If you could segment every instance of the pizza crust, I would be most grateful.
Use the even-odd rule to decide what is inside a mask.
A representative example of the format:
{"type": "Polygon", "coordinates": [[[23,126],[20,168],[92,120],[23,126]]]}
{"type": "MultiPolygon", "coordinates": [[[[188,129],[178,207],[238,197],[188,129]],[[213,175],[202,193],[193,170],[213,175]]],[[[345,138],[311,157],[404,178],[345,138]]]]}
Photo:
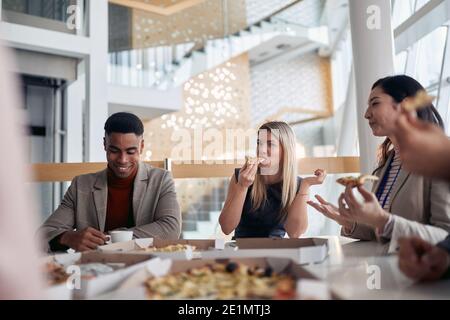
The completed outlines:
{"type": "Polygon", "coordinates": [[[420,109],[425,108],[431,105],[434,98],[435,97],[429,96],[425,90],[420,90],[414,97],[409,99],[405,98],[401,104],[402,108],[407,112],[416,111],[420,109]]]}
{"type": "Polygon", "coordinates": [[[246,159],[245,166],[250,165],[258,164],[256,165],[258,165],[264,161],[265,159],[261,157],[254,157],[246,156],[245,159],[246,159]]]}
{"type": "Polygon", "coordinates": [[[362,175],[357,177],[349,176],[338,179],[337,178],[337,183],[338,183],[344,186],[349,186],[353,188],[356,187],[361,186],[367,181],[377,181],[380,179],[376,176],[370,175],[362,175]]]}

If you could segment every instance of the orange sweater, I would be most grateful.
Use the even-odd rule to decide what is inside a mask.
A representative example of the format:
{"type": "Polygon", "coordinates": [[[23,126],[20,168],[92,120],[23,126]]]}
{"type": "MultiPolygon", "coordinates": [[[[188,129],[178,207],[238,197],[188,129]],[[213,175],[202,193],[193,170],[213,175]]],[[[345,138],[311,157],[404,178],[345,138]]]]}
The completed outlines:
{"type": "Polygon", "coordinates": [[[122,179],[116,177],[112,171],[108,168],[108,189],[107,206],[105,228],[105,232],[120,228],[130,228],[134,226],[133,209],[132,205],[133,191],[133,186],[137,171],[137,168],[128,178],[122,179]]]}

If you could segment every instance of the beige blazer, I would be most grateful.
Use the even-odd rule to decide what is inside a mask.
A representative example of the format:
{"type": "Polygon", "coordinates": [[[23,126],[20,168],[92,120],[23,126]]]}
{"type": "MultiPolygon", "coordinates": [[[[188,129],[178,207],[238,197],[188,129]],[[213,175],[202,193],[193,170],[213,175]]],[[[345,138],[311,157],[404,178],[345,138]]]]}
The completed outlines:
{"type": "MultiPolygon", "coordinates": [[[[133,215],[136,226],[132,229],[136,238],[151,237],[157,237],[165,239],[178,239],[181,232],[181,215],[172,177],[168,171],[153,167],[141,162],[135,179],[133,193],[133,215]]],[[[39,230],[47,244],[53,239],[64,232],[75,229],[80,230],[91,227],[104,232],[106,218],[107,198],[107,169],[100,172],[78,176],[74,178],[59,207],[45,222],[39,230]]]]}
{"type": "MultiPolygon", "coordinates": [[[[395,252],[397,248],[397,242],[399,238],[407,236],[417,236],[425,240],[435,244],[445,239],[450,229],[450,184],[443,180],[425,178],[421,176],[418,176],[401,169],[392,190],[389,211],[393,216],[394,225],[390,243],[389,242],[388,252],[395,252]]],[[[342,233],[343,235],[364,240],[375,240],[377,239],[374,229],[368,226],[355,224],[350,234],[342,233]]],[[[384,166],[374,172],[380,179],[373,187],[372,191],[376,193],[381,184],[381,180],[388,168],[388,165],[395,153],[391,153],[387,162],[384,166]]]]}

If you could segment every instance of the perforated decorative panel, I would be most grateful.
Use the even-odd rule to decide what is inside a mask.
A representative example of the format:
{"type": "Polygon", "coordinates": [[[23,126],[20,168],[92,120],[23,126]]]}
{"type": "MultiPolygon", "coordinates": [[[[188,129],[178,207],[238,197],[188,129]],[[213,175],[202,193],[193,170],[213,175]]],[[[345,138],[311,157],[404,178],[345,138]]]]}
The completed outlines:
{"type": "Polygon", "coordinates": [[[146,48],[155,46],[188,42],[193,42],[202,43],[207,39],[219,38],[242,29],[246,27],[245,0],[234,0],[231,2],[224,2],[221,0],[209,0],[205,2],[169,16],[164,16],[139,10],[132,9],[132,42],[133,48],[146,48]]]}
{"type": "MultiPolygon", "coordinates": [[[[146,147],[145,151],[146,159],[155,159],[174,158],[173,149],[176,144],[172,139],[173,133],[182,129],[191,136],[192,142],[196,137],[193,131],[200,129],[206,130],[214,128],[224,133],[226,129],[245,129],[250,128],[250,82],[248,56],[244,54],[229,61],[216,68],[203,73],[193,78],[184,85],[184,107],[181,111],[160,117],[145,124],[145,135],[146,147]]],[[[190,160],[193,156],[192,152],[189,156],[179,160],[190,160]]],[[[222,159],[223,155],[217,154],[217,159],[222,159]]],[[[204,146],[208,145],[205,141],[204,146]]]]}
{"type": "Polygon", "coordinates": [[[274,117],[287,121],[293,121],[305,119],[303,115],[295,115],[304,113],[309,110],[313,113],[323,114],[332,110],[332,102],[331,79],[330,63],[329,59],[320,57],[315,53],[311,53],[290,61],[286,61],[258,68],[252,68],[251,72],[252,104],[252,123],[254,126],[274,117]]]}
{"type": "MultiPolygon", "coordinates": [[[[174,147],[179,143],[172,140],[172,134],[183,132],[190,136],[192,143],[196,139],[194,129],[202,129],[203,133],[212,128],[217,129],[221,134],[226,135],[226,129],[246,129],[250,127],[250,74],[248,56],[244,54],[229,61],[216,68],[203,73],[191,79],[184,87],[184,107],[181,111],[164,116],[145,123],[145,147],[144,154],[146,160],[170,158],[174,147]]],[[[211,212],[220,212],[222,204],[225,199],[227,179],[185,179],[176,181],[178,199],[183,215],[183,230],[197,231],[197,222],[212,219],[211,212]]],[[[200,139],[201,148],[204,152],[209,143],[200,139]]],[[[218,154],[217,159],[223,160],[223,155],[218,154]]],[[[208,238],[213,233],[208,233],[203,236],[208,238]]],[[[216,216],[214,222],[218,222],[216,216]]],[[[193,147],[187,148],[192,151],[193,147]]],[[[195,155],[190,153],[191,158],[195,155]]]]}

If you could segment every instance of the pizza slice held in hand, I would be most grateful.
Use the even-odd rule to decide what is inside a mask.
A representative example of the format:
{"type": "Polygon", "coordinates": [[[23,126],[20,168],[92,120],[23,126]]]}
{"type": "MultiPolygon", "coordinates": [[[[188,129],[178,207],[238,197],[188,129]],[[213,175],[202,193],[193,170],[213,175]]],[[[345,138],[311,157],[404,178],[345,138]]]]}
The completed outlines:
{"type": "Polygon", "coordinates": [[[265,161],[265,159],[261,157],[253,157],[247,156],[245,157],[246,161],[245,166],[250,165],[256,164],[258,165],[264,161],[265,161]]]}
{"type": "Polygon", "coordinates": [[[338,179],[337,178],[337,183],[338,183],[344,186],[349,186],[353,188],[356,187],[361,186],[367,181],[375,181],[379,180],[379,178],[375,176],[371,175],[362,175],[357,177],[349,176],[338,179]]]}
{"type": "Polygon", "coordinates": [[[431,105],[433,100],[434,100],[434,97],[429,95],[428,94],[425,90],[420,90],[414,97],[410,98],[406,98],[402,101],[401,105],[404,110],[408,112],[420,110],[419,109],[425,108],[431,105]]]}

